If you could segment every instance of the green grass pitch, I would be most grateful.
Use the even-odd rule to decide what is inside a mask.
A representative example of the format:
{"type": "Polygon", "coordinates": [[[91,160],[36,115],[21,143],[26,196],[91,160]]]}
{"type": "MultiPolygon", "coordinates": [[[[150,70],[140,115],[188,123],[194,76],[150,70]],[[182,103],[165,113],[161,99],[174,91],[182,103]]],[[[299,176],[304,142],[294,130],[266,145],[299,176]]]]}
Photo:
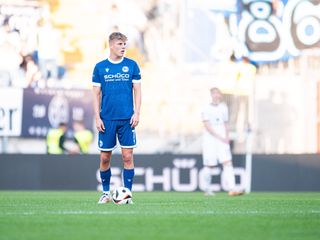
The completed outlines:
{"type": "Polygon", "coordinates": [[[225,193],[219,193],[213,197],[205,197],[201,192],[188,193],[166,192],[140,192],[134,193],[134,204],[118,206],[111,203],[98,206],[97,201],[100,195],[98,192],[77,192],[73,191],[49,192],[0,191],[0,240],[13,239],[25,240],[74,239],[146,239],[150,240],[163,239],[193,239],[205,239],[256,240],[273,239],[277,240],[314,239],[320,239],[320,193],[253,193],[238,197],[230,197],[225,193]]]}

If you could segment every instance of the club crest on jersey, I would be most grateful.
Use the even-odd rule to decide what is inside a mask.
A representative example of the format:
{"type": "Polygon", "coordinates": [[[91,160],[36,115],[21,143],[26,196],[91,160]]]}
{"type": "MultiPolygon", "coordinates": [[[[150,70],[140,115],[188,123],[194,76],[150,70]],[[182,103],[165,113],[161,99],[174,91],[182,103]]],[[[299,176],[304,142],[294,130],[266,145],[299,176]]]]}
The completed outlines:
{"type": "Polygon", "coordinates": [[[109,68],[105,68],[105,71],[108,72],[109,72],[109,68]]]}
{"type": "Polygon", "coordinates": [[[126,66],[123,66],[122,71],[124,72],[128,72],[129,70],[130,69],[126,66]]]}

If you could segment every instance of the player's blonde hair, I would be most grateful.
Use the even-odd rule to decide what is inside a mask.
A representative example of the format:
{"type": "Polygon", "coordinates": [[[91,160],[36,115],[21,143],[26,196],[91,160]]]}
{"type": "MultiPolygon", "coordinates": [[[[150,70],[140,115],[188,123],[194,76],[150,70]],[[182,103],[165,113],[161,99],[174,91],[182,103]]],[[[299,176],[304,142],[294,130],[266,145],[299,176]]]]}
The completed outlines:
{"type": "Polygon", "coordinates": [[[123,34],[119,32],[114,32],[110,34],[109,37],[109,43],[114,40],[121,40],[125,42],[126,40],[127,42],[127,37],[123,34]]]}
{"type": "Polygon", "coordinates": [[[217,87],[216,86],[212,86],[210,89],[211,94],[213,91],[217,91],[221,94],[222,94],[221,90],[217,87]]]}

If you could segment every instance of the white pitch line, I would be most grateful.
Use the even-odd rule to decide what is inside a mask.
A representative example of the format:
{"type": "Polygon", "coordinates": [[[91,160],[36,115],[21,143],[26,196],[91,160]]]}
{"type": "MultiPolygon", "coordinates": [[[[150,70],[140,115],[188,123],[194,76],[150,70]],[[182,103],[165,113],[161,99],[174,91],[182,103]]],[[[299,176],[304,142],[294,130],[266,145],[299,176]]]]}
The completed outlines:
{"type": "Polygon", "coordinates": [[[146,212],[136,211],[115,211],[117,210],[107,211],[68,211],[61,210],[63,211],[56,211],[38,212],[34,211],[18,212],[0,212],[0,216],[7,216],[11,215],[15,216],[24,215],[162,215],[160,216],[169,215],[217,215],[215,216],[222,215],[247,215],[251,216],[256,215],[277,215],[300,214],[320,214],[320,210],[315,210],[305,211],[297,210],[288,212],[284,211],[280,211],[274,212],[253,210],[251,211],[230,211],[226,212],[218,211],[208,211],[204,212],[190,211],[169,211],[171,212],[157,211],[146,212]]]}

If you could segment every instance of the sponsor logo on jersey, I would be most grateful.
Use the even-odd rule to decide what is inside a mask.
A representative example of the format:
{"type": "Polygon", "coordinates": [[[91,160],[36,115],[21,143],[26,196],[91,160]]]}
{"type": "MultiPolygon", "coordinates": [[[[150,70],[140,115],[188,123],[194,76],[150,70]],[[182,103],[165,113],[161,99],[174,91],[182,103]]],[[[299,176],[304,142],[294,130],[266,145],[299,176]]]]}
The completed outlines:
{"type": "Polygon", "coordinates": [[[104,75],[104,78],[106,82],[111,81],[128,81],[130,77],[130,75],[129,74],[121,73],[117,73],[115,74],[108,74],[104,75]]]}
{"type": "Polygon", "coordinates": [[[105,68],[105,70],[108,74],[109,71],[109,68],[105,68]]]}

